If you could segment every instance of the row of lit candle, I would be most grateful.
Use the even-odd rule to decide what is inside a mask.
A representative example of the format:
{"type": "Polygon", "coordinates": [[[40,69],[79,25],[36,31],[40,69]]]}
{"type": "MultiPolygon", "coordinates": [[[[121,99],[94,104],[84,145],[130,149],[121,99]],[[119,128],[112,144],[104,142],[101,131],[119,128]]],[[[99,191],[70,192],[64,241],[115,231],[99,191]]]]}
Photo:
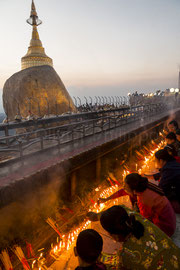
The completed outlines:
{"type": "MultiPolygon", "coordinates": [[[[50,253],[52,257],[57,258],[61,255],[63,251],[66,251],[70,249],[75,242],[80,231],[84,230],[90,227],[91,222],[90,221],[86,221],[73,231],[71,232],[67,235],[63,235],[61,240],[55,246],[53,245],[50,253]]],[[[148,164],[152,159],[154,156],[155,152],[162,148],[164,141],[160,142],[156,148],[156,149],[150,151],[148,155],[144,159],[142,167],[138,170],[138,164],[136,164],[136,170],[140,175],[147,168],[148,164]]],[[[118,190],[118,185],[114,185],[105,189],[101,192],[99,197],[102,198],[106,198],[110,196],[118,190]]],[[[104,208],[106,203],[102,203],[98,204],[97,201],[94,205],[89,208],[89,211],[92,211],[97,213],[101,212],[104,208]]],[[[128,170],[124,170],[122,175],[124,180],[126,176],[130,173],[128,170]]],[[[95,189],[96,192],[100,190],[100,186],[95,189]]],[[[116,203],[114,200],[114,204],[116,203]]]]}
{"type": "MultiPolygon", "coordinates": [[[[61,240],[60,240],[58,244],[55,245],[51,244],[51,249],[50,253],[53,258],[58,258],[62,253],[63,252],[69,250],[73,245],[77,239],[77,237],[80,232],[81,231],[87,229],[89,226],[90,228],[91,221],[88,220],[88,221],[83,222],[80,226],[71,232],[67,235],[63,235],[61,240]]],[[[117,191],[118,187],[118,185],[115,185],[105,189],[100,193],[100,197],[106,198],[113,194],[113,193],[117,191]]],[[[98,204],[97,201],[93,206],[89,208],[89,211],[92,211],[98,213],[102,211],[105,205],[106,204],[102,203],[98,204]]],[[[95,189],[97,190],[95,191],[99,191],[100,187],[95,189]]]]}

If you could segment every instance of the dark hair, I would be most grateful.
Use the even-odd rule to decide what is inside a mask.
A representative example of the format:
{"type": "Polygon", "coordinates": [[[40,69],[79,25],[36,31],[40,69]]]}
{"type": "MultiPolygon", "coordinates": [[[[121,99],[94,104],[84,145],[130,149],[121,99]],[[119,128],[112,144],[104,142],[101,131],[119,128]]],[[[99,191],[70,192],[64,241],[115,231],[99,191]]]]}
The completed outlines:
{"type": "Polygon", "coordinates": [[[173,132],[171,132],[166,135],[166,139],[176,140],[176,134],[173,132]]]}
{"type": "Polygon", "coordinates": [[[125,237],[129,234],[131,233],[138,239],[140,239],[144,234],[144,227],[140,222],[136,220],[134,215],[129,216],[125,209],[121,206],[115,205],[108,209],[104,212],[102,214],[100,220],[102,227],[111,234],[121,235],[125,237]]]}
{"type": "Polygon", "coordinates": [[[168,144],[163,148],[168,151],[168,154],[170,150],[172,156],[175,157],[173,156],[177,156],[177,152],[175,146],[172,144],[168,144]]]}
{"type": "Polygon", "coordinates": [[[82,260],[88,263],[95,263],[102,251],[103,244],[103,240],[100,234],[96,231],[92,229],[88,229],[83,231],[78,235],[78,236],[76,244],[76,247],[78,255],[82,260]]]}
{"type": "Polygon", "coordinates": [[[163,160],[169,162],[167,161],[171,161],[175,160],[173,156],[172,156],[168,153],[167,149],[160,149],[162,150],[158,150],[155,154],[155,157],[159,160],[163,160]]]}
{"type": "Polygon", "coordinates": [[[180,135],[180,129],[177,129],[176,132],[177,135],[180,135]]]}
{"type": "Polygon", "coordinates": [[[130,173],[132,174],[127,175],[125,179],[125,182],[128,184],[132,191],[142,192],[145,191],[148,185],[148,179],[144,177],[143,177],[137,173],[130,173]]]}
{"type": "Polygon", "coordinates": [[[169,122],[168,125],[174,125],[175,128],[178,129],[178,125],[177,121],[173,120],[169,122]]]}

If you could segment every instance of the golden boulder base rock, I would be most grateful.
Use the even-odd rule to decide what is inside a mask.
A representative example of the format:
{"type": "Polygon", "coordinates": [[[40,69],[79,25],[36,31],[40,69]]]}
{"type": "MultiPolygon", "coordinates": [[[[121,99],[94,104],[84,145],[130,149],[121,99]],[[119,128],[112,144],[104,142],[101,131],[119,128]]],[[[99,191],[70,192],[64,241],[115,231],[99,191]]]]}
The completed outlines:
{"type": "Polygon", "coordinates": [[[42,66],[39,66],[28,68],[16,73],[9,78],[5,83],[3,90],[3,104],[5,112],[8,116],[9,120],[14,120],[15,116],[19,114],[23,117],[27,117],[30,113],[34,115],[43,116],[49,114],[61,114],[68,111],[75,112],[75,107],[72,100],[59,76],[56,72],[53,67],[46,65],[42,66]]]}

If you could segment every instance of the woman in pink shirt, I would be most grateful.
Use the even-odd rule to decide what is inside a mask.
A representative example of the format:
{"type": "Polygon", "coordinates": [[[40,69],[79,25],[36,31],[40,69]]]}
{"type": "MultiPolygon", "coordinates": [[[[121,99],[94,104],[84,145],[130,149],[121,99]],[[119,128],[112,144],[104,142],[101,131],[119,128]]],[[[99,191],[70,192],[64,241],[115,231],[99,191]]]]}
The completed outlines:
{"type": "Polygon", "coordinates": [[[176,217],[173,209],[169,201],[164,195],[163,191],[155,185],[148,182],[148,179],[136,173],[133,173],[126,176],[124,189],[125,189],[127,193],[132,193],[137,196],[137,204],[141,215],[143,216],[152,222],[157,226],[169,236],[171,236],[174,234],[176,227],[176,217]]]}
{"type": "Polygon", "coordinates": [[[169,201],[164,195],[163,191],[157,186],[148,182],[148,179],[136,173],[132,173],[127,175],[125,179],[124,188],[118,191],[109,197],[105,199],[100,197],[99,202],[103,202],[123,196],[129,195],[132,203],[134,203],[136,198],[138,207],[141,215],[148,219],[166,233],[169,237],[173,235],[175,231],[176,227],[176,217],[173,209],[169,201]]]}

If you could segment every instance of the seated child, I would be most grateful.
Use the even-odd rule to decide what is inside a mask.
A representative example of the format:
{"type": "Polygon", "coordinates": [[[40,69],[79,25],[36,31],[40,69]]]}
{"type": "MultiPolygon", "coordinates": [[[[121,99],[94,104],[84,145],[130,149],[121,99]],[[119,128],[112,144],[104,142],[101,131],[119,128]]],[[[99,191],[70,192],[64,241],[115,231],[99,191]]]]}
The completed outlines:
{"type": "Polygon", "coordinates": [[[102,263],[98,262],[102,251],[103,244],[103,240],[99,233],[96,231],[92,229],[87,229],[79,233],[76,244],[76,246],[74,249],[75,256],[78,256],[79,266],[74,270],[106,270],[106,266],[102,263]]]}

